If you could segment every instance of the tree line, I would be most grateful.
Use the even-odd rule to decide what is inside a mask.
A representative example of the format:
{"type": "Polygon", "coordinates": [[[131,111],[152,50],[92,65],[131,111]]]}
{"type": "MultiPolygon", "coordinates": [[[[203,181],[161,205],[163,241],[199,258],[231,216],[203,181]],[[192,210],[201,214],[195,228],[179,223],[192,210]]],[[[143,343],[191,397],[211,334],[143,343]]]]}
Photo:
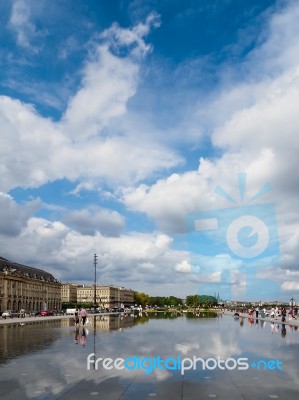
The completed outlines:
{"type": "MultiPolygon", "coordinates": [[[[134,291],[134,301],[137,305],[153,307],[157,306],[158,307],[177,307],[183,305],[183,299],[173,296],[150,296],[142,292],[134,291]]],[[[210,306],[217,305],[217,300],[214,296],[204,295],[190,295],[186,297],[185,305],[189,307],[196,307],[205,306],[209,307],[210,306]]]]}

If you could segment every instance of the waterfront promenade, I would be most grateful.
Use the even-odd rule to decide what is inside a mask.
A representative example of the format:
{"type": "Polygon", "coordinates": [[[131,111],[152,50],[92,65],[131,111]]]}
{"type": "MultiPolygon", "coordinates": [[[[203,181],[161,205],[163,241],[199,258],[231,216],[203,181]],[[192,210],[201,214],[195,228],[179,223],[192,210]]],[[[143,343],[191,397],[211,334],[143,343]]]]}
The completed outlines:
{"type": "MultiPolygon", "coordinates": [[[[61,315],[59,316],[47,316],[43,317],[39,316],[35,317],[34,316],[22,318],[15,317],[13,318],[6,318],[0,317],[0,325],[13,324],[18,324],[16,325],[25,324],[38,322],[45,321],[50,321],[68,319],[72,319],[75,317],[72,315],[61,315]]],[[[270,317],[261,317],[261,314],[257,319],[254,312],[254,316],[250,317],[247,313],[243,313],[239,312],[240,317],[243,318],[252,319],[256,320],[256,319],[264,321],[271,322],[279,324],[282,324],[281,317],[272,318],[270,317]]],[[[299,318],[297,319],[289,318],[287,315],[286,320],[283,324],[288,325],[295,326],[299,326],[299,318]]],[[[115,313],[99,313],[97,314],[89,314],[89,318],[96,316],[111,315],[115,315],[115,313]]],[[[227,311],[227,310],[223,313],[226,315],[234,316],[235,311],[227,311]]]]}
{"type": "MultiPolygon", "coordinates": [[[[256,319],[255,315],[255,311],[253,316],[249,316],[248,313],[242,313],[238,311],[240,319],[241,318],[245,318],[249,319],[265,321],[274,323],[287,325],[294,326],[299,326],[299,319],[289,318],[289,316],[286,316],[286,320],[283,322],[282,323],[281,317],[272,318],[270,317],[262,317],[259,313],[259,315],[256,319]]],[[[230,315],[233,317],[235,313],[235,311],[225,311],[224,314],[226,315],[230,315]]]]}
{"type": "MultiPolygon", "coordinates": [[[[0,325],[4,325],[15,324],[19,325],[38,322],[56,320],[60,320],[72,318],[73,320],[74,316],[72,315],[62,315],[58,316],[34,316],[22,318],[15,317],[13,318],[6,318],[0,317],[0,325]]],[[[91,314],[94,315],[101,315],[99,314],[91,314]]]]}

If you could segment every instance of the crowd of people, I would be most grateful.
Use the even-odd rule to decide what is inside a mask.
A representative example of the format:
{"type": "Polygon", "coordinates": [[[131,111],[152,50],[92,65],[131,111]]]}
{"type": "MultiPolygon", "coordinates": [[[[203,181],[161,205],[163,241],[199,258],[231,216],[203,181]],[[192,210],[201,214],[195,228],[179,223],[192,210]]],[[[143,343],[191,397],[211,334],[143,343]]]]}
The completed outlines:
{"type": "Polygon", "coordinates": [[[298,308],[297,306],[293,308],[291,307],[288,311],[285,307],[281,307],[275,306],[277,307],[272,307],[270,311],[266,310],[266,308],[260,309],[258,306],[257,308],[248,310],[248,316],[250,317],[254,317],[254,313],[257,319],[260,315],[262,318],[269,317],[269,316],[274,319],[278,319],[280,316],[282,322],[286,321],[287,316],[291,319],[297,319],[298,317],[298,308]]]}

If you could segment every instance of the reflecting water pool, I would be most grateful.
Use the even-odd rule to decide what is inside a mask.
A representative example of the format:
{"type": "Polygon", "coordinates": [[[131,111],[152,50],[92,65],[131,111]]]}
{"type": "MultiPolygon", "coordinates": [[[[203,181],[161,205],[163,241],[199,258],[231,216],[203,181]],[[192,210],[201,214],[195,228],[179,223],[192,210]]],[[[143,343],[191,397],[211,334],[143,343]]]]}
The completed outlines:
{"type": "Polygon", "coordinates": [[[73,318],[12,325],[0,325],[0,399],[70,399],[83,398],[122,399],[225,399],[258,399],[277,398],[285,400],[299,398],[299,375],[299,332],[297,327],[256,320],[241,319],[236,320],[230,316],[218,316],[214,314],[184,315],[157,313],[131,316],[117,315],[89,317],[87,327],[74,327],[73,318]]]}

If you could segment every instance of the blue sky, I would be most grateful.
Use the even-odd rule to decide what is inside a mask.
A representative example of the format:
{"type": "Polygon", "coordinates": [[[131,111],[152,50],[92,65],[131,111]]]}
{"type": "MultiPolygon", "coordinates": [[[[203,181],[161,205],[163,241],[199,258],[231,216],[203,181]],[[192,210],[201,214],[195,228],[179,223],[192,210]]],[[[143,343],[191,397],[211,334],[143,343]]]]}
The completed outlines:
{"type": "Polygon", "coordinates": [[[246,279],[240,268],[240,260],[231,259],[224,248],[207,259],[195,250],[189,251],[186,221],[189,214],[230,207],[228,202],[214,193],[218,184],[231,194],[238,193],[238,173],[247,173],[247,200],[269,181],[273,189],[261,201],[275,206],[280,242],[281,264],[258,269],[259,279],[275,278],[281,287],[277,297],[286,299],[299,294],[298,235],[298,178],[294,173],[298,166],[299,42],[298,1],[233,1],[227,0],[167,1],[50,1],[0,0],[0,28],[1,36],[0,59],[0,118],[1,130],[0,185],[0,242],[1,256],[26,264],[47,269],[59,280],[92,283],[92,261],[94,252],[99,256],[98,274],[100,283],[119,284],[155,295],[170,294],[181,296],[201,292],[201,287],[221,288],[221,274],[226,267],[231,271],[231,298],[245,298],[246,279]]]}

